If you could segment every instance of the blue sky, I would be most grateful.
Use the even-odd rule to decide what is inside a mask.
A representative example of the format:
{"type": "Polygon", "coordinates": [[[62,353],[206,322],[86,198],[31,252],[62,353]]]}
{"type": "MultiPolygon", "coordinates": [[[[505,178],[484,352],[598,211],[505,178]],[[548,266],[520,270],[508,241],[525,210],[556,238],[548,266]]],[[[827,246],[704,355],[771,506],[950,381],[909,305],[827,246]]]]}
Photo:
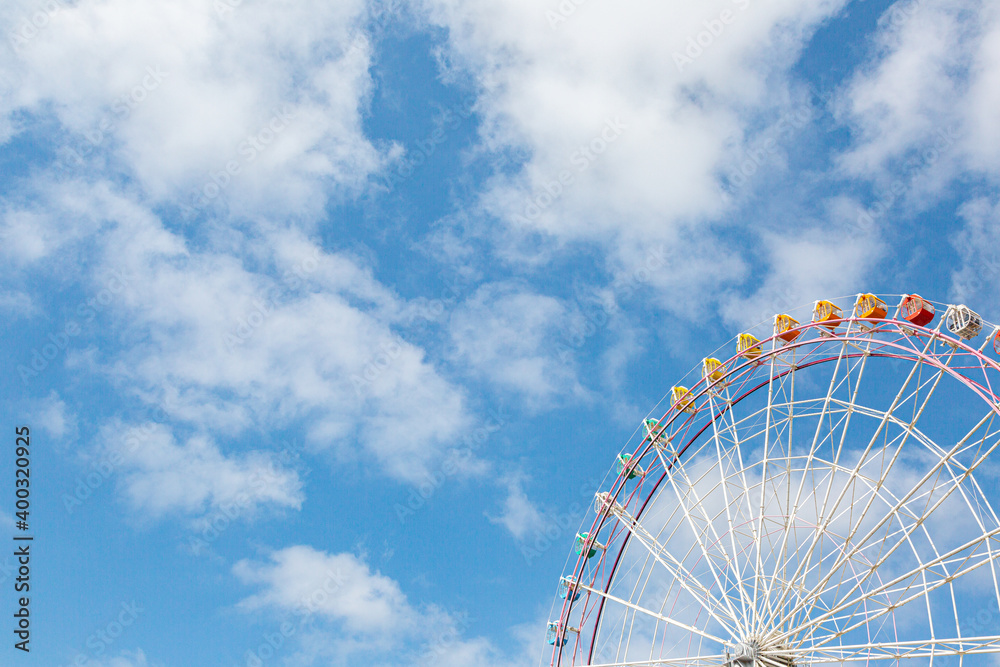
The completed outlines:
{"type": "MultiPolygon", "coordinates": [[[[535,665],[541,653],[549,605],[584,511],[623,443],[676,379],[743,328],[793,306],[859,292],[918,292],[941,301],[966,302],[996,320],[1000,194],[1000,9],[993,3],[964,0],[714,0],[696,3],[501,0],[309,1],[10,0],[0,7],[6,37],[0,50],[0,197],[3,424],[32,427],[35,532],[33,664],[111,666],[272,664],[277,665],[535,665]],[[98,638],[134,602],[142,611],[111,643],[98,638]],[[256,653],[290,623],[273,656],[256,653]]],[[[0,517],[13,532],[11,506],[0,517]]]]}

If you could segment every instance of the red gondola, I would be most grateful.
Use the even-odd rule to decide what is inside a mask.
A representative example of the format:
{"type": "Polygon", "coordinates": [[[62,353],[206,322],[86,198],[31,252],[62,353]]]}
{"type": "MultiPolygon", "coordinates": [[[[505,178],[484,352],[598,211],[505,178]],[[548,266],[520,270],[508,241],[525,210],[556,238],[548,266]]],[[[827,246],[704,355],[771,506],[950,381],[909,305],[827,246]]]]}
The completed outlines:
{"type": "Polygon", "coordinates": [[[900,315],[907,321],[917,326],[924,326],[930,323],[934,319],[935,311],[933,305],[917,295],[907,295],[902,300],[899,307],[900,315]]]}

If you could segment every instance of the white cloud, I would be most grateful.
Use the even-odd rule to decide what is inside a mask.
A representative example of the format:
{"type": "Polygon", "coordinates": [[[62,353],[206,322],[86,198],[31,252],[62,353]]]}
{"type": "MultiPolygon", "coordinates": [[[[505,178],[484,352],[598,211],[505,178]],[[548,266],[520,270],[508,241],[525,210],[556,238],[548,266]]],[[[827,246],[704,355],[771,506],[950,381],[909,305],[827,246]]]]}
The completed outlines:
{"type": "Polygon", "coordinates": [[[262,507],[299,508],[303,500],[301,481],[295,472],[281,467],[273,457],[259,452],[227,456],[208,437],[197,435],[180,444],[166,426],[152,423],[128,427],[116,421],[105,428],[102,436],[105,442],[106,460],[121,470],[121,485],[124,495],[135,509],[154,517],[176,512],[197,517],[220,507],[237,506],[250,517],[262,507]]]}
{"type": "Polygon", "coordinates": [[[581,394],[583,390],[576,378],[572,351],[568,344],[573,332],[583,328],[582,318],[555,298],[539,294],[511,284],[490,284],[482,287],[452,314],[449,325],[453,356],[466,368],[505,389],[519,393],[527,398],[544,400],[569,393],[581,394]]]}
{"type": "Polygon", "coordinates": [[[475,665],[485,667],[526,667],[535,664],[541,625],[513,628],[516,639],[513,655],[505,656],[483,637],[464,638],[469,621],[431,605],[416,605],[410,602],[396,581],[372,569],[364,560],[351,554],[329,554],[300,544],[272,553],[268,562],[239,561],[233,568],[234,575],[244,583],[259,586],[261,591],[241,601],[239,606],[247,611],[267,608],[275,612],[292,630],[287,634],[298,642],[295,653],[288,656],[294,665],[369,665],[381,658],[394,665],[448,667],[475,665]],[[333,625],[313,622],[318,620],[331,621],[333,625]]]}
{"type": "Polygon", "coordinates": [[[967,168],[995,181],[1000,161],[1000,116],[995,112],[1000,99],[1000,9],[995,3],[972,0],[902,0],[893,5],[882,18],[876,65],[858,72],[847,91],[842,115],[855,127],[855,144],[842,157],[842,167],[852,175],[881,176],[900,162],[934,168],[938,181],[946,181],[967,168]],[[942,132],[955,137],[952,143],[939,150],[942,132]],[[942,155],[930,159],[935,150],[942,155]]]}
{"type": "Polygon", "coordinates": [[[996,286],[1000,280],[1000,203],[984,198],[978,198],[969,202],[960,209],[960,215],[965,221],[964,228],[952,237],[952,242],[958,254],[959,261],[952,273],[951,298],[960,303],[966,303],[986,316],[1000,309],[1000,299],[997,295],[996,286]]]}
{"type": "Polygon", "coordinates": [[[51,391],[49,396],[37,403],[31,420],[33,424],[37,424],[53,438],[59,440],[76,431],[76,415],[68,411],[66,404],[55,391],[51,391]]]}
{"type": "Polygon", "coordinates": [[[782,234],[769,233],[764,237],[763,249],[767,254],[766,261],[771,271],[751,295],[732,294],[722,298],[722,314],[731,324],[744,327],[770,321],[773,315],[818,299],[833,299],[867,291],[863,278],[874,266],[885,250],[876,227],[861,227],[856,223],[861,210],[854,201],[844,198],[835,198],[827,203],[827,214],[830,224],[824,229],[806,223],[801,230],[789,230],[782,234]]]}
{"type": "MultiPolygon", "coordinates": [[[[992,189],[1000,183],[1000,113],[1000,5],[978,0],[900,0],[884,14],[877,40],[878,51],[874,65],[858,72],[845,92],[842,115],[856,133],[852,145],[840,158],[840,167],[849,175],[870,178],[884,191],[870,209],[878,214],[902,201],[908,214],[946,200],[953,194],[947,186],[957,181],[983,182],[992,189]]],[[[958,219],[964,219],[964,228],[946,223],[942,230],[957,251],[960,263],[952,270],[951,298],[982,309],[999,305],[992,287],[1000,273],[1000,265],[992,250],[1000,240],[996,233],[996,204],[988,197],[975,197],[959,208],[958,219]]]]}
{"type": "Polygon", "coordinates": [[[545,517],[535,504],[528,498],[523,487],[524,480],[522,476],[514,475],[501,480],[506,487],[507,495],[505,499],[501,513],[495,517],[487,515],[492,523],[503,525],[518,541],[541,534],[545,527],[546,522],[545,517]]]}
{"type": "Polygon", "coordinates": [[[17,291],[6,291],[0,292],[0,310],[15,318],[22,317],[28,317],[37,313],[38,309],[29,295],[23,292],[17,291]]]}
{"type": "Polygon", "coordinates": [[[145,341],[126,353],[114,371],[148,390],[176,417],[236,432],[252,424],[277,424],[304,417],[316,447],[335,447],[346,456],[350,443],[358,442],[376,457],[390,475],[417,478],[444,445],[457,435],[467,418],[462,393],[437,374],[420,349],[399,338],[389,327],[400,304],[367,273],[347,258],[323,253],[316,248],[293,264],[291,258],[276,257],[280,279],[249,272],[235,259],[217,255],[192,255],[186,252],[154,254],[141,261],[141,248],[130,243],[121,255],[138,259],[129,267],[138,277],[135,288],[125,298],[122,314],[149,334],[145,341]]]}
{"type": "MultiPolygon", "coordinates": [[[[102,200],[110,204],[114,200],[105,183],[94,184],[77,181],[60,183],[50,177],[40,176],[29,191],[33,194],[45,193],[44,208],[30,201],[5,200],[1,217],[0,236],[5,240],[0,250],[6,260],[16,267],[23,267],[52,257],[82,239],[98,231],[104,223],[103,218],[92,216],[92,201],[102,200]]],[[[18,199],[27,198],[27,191],[18,194],[18,199]]]]}
{"type": "MultiPolygon", "coordinates": [[[[383,159],[362,134],[361,115],[370,92],[371,45],[362,30],[367,14],[365,0],[291,2],[286,0],[230,4],[185,0],[174,3],[136,3],[125,0],[83,0],[72,2],[50,2],[37,19],[35,3],[5,3],[0,16],[12,29],[7,50],[0,51],[0,77],[7,86],[0,111],[9,133],[17,130],[11,119],[15,113],[55,114],[65,131],[66,146],[88,160],[88,169],[128,169],[155,198],[187,197],[195,189],[218,195],[209,184],[233,161],[240,174],[222,188],[233,210],[258,213],[271,205],[319,212],[330,193],[357,188],[383,159]],[[42,27],[31,27],[32,16],[42,27]]],[[[63,149],[60,160],[72,169],[76,159],[63,149]]]]}
{"type": "Polygon", "coordinates": [[[526,156],[524,167],[494,178],[481,197],[482,213],[511,223],[514,227],[495,234],[503,256],[520,260],[515,249],[526,230],[539,230],[556,244],[583,239],[608,244],[611,270],[624,273],[633,271],[637,248],[666,242],[677,249],[682,260],[656,286],[672,295],[718,289],[745,275],[740,251],[727,247],[723,230],[707,226],[732,208],[723,198],[723,176],[728,165],[738,164],[758,133],[803,99],[787,73],[812,31],[846,4],[838,0],[757,2],[721,0],[697,3],[632,2],[540,3],[523,0],[424,0],[430,20],[449,29],[448,65],[455,70],[472,72],[483,89],[477,107],[486,121],[481,131],[484,148],[509,157],[526,156]]]}
{"type": "Polygon", "coordinates": [[[76,221],[71,234],[22,270],[78,271],[72,257],[88,248],[92,270],[81,277],[99,299],[94,308],[121,325],[121,349],[103,349],[94,364],[83,358],[81,369],[112,375],[129,392],[163,408],[170,417],[226,437],[235,437],[249,427],[270,428],[301,424],[315,449],[334,448],[343,458],[360,460],[372,454],[382,471],[403,479],[418,480],[470,422],[463,392],[438,373],[420,348],[404,340],[395,329],[405,325],[406,302],[376,280],[369,269],[350,256],[325,252],[313,239],[296,231],[259,224],[252,233],[229,232],[220,243],[193,249],[186,239],[166,229],[147,208],[101,182],[88,189],[82,183],[50,183],[51,196],[45,203],[23,207],[38,219],[35,234],[56,238],[65,218],[76,221]],[[120,277],[112,292],[106,284],[113,272],[120,277]]]}
{"type": "Polygon", "coordinates": [[[412,629],[418,614],[411,606],[395,581],[371,570],[367,564],[350,554],[327,554],[305,546],[294,546],[272,554],[270,563],[252,563],[244,559],[234,566],[234,573],[243,583],[263,585],[263,591],[242,601],[240,606],[246,609],[273,607],[303,615],[317,614],[341,622],[352,632],[406,632],[412,629]]]}

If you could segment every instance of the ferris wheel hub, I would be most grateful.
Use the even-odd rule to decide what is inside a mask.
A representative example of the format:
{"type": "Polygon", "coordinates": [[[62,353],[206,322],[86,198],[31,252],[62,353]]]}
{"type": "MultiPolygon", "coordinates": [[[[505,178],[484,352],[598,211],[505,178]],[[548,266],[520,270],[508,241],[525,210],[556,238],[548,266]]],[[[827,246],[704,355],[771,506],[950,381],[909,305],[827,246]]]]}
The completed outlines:
{"type": "Polygon", "coordinates": [[[734,651],[728,663],[729,667],[795,667],[792,659],[785,655],[769,653],[768,648],[776,649],[781,647],[770,647],[762,646],[759,640],[755,638],[748,638],[734,645],[734,651]]]}
{"type": "Polygon", "coordinates": [[[751,664],[759,658],[760,654],[760,643],[755,639],[748,639],[736,645],[733,657],[733,661],[751,664]]]}

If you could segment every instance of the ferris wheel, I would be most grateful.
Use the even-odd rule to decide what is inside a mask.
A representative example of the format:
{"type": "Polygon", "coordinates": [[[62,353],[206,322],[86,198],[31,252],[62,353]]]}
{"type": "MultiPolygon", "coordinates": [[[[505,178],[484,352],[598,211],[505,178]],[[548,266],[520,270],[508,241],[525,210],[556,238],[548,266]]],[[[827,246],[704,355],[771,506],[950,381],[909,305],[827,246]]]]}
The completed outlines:
{"type": "Polygon", "coordinates": [[[936,304],[913,294],[891,297],[862,294],[852,304],[818,301],[809,312],[775,315],[772,330],[739,334],[729,359],[708,358],[665,397],[663,406],[636,430],[577,537],[547,630],[552,665],[728,667],[786,667],[815,664],[865,664],[879,660],[914,665],[992,665],[1000,652],[1000,521],[992,505],[1000,485],[1000,364],[1000,330],[966,306],[936,304]]]}

